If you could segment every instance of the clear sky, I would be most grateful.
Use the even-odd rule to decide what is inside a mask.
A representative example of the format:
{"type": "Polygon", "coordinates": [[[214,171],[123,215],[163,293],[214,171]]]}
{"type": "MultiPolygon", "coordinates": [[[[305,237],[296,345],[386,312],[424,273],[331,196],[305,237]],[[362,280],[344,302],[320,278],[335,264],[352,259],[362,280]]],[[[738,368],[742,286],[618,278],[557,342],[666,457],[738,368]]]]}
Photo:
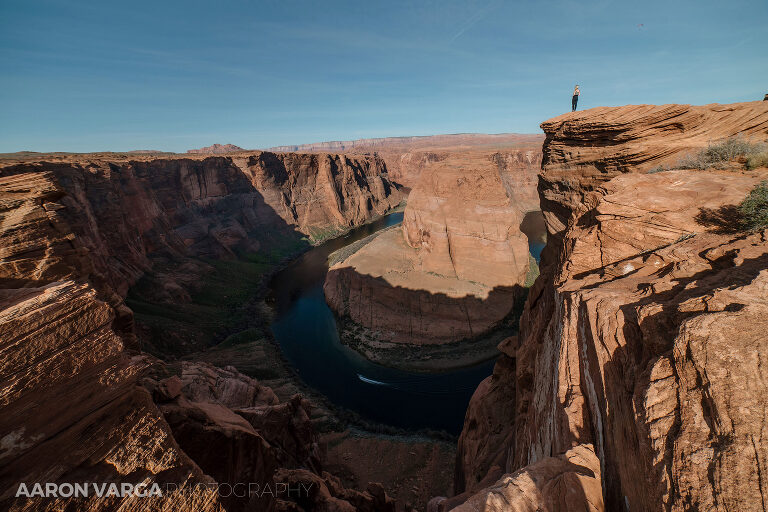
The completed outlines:
{"type": "Polygon", "coordinates": [[[722,103],[759,100],[768,92],[768,0],[512,1],[307,1],[130,1],[0,0],[0,151],[86,151],[146,149],[181,151],[214,143],[233,143],[246,148],[367,137],[469,132],[539,132],[539,122],[569,110],[573,84],[582,85],[580,107],[648,103],[722,103]]]}

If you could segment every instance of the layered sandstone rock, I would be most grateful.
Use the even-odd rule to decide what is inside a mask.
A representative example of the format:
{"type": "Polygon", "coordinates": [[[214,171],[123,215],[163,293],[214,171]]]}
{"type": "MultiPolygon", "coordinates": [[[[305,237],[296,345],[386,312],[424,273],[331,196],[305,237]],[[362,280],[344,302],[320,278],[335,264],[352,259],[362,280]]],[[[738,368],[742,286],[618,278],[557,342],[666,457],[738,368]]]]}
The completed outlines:
{"type": "Polygon", "coordinates": [[[538,196],[535,192],[538,171],[541,163],[541,149],[542,137],[538,135],[515,136],[506,141],[498,141],[498,149],[491,149],[496,145],[491,143],[484,144],[474,141],[479,146],[489,146],[489,149],[478,149],[472,142],[464,146],[424,149],[412,149],[401,153],[394,151],[385,151],[380,153],[386,162],[390,178],[396,182],[411,188],[416,186],[423,171],[434,164],[447,159],[469,161],[480,155],[490,155],[505,176],[511,178],[511,183],[517,190],[517,200],[522,201],[521,208],[527,211],[538,209],[538,196]],[[521,187],[526,180],[527,187],[521,187]]]}
{"type": "Polygon", "coordinates": [[[733,210],[755,184],[768,177],[768,171],[672,171],[646,175],[637,174],[662,161],[673,164],[680,156],[713,140],[741,133],[750,138],[768,140],[768,107],[761,103],[727,105],[600,108],[568,115],[541,124],[548,136],[539,188],[550,237],[542,258],[542,274],[529,294],[513,365],[501,366],[473,397],[460,442],[458,483],[475,490],[481,475],[506,453],[506,476],[456,510],[493,510],[502,495],[511,509],[579,510],[760,510],[766,498],[760,476],[768,455],[763,439],[766,380],[761,375],[760,354],[764,353],[768,288],[768,233],[740,233],[734,228],[733,210]],[[589,450],[597,459],[570,466],[577,473],[548,487],[549,476],[533,478],[534,488],[520,480],[554,459],[568,459],[573,450],[589,450]],[[479,435],[502,430],[508,435],[479,435]],[[505,404],[491,411],[486,404],[505,404]],[[507,390],[516,389],[514,403],[507,390]]]}
{"type": "MultiPolygon", "coordinates": [[[[13,164],[0,169],[0,408],[0,508],[15,510],[237,510],[272,510],[278,504],[274,499],[244,504],[217,495],[215,483],[226,481],[265,483],[281,468],[317,470],[317,443],[302,399],[279,403],[273,392],[230,368],[222,370],[204,365],[183,365],[180,378],[144,380],[147,389],[137,386],[151,361],[136,354],[132,312],[122,303],[126,290],[141,274],[151,269],[154,254],[171,255],[183,264],[186,256],[225,256],[239,250],[257,250],[282,233],[312,234],[312,230],[333,231],[364,222],[400,201],[396,190],[388,186],[381,161],[323,155],[277,156],[258,153],[239,158],[103,160],[71,157],[62,161],[13,164]],[[159,484],[163,496],[43,498],[14,498],[20,482],[33,487],[35,483],[159,484]]],[[[182,269],[191,281],[200,269],[192,267],[182,269]]]]}
{"type": "Polygon", "coordinates": [[[494,328],[510,313],[526,279],[530,264],[528,239],[519,229],[525,209],[532,206],[527,201],[531,180],[529,174],[506,164],[498,155],[477,153],[444,159],[428,167],[411,193],[401,229],[387,231],[341,262],[331,266],[325,285],[326,300],[337,313],[377,332],[379,338],[397,343],[422,344],[442,344],[478,336],[494,328]]]}
{"type": "Polygon", "coordinates": [[[604,510],[601,485],[600,463],[590,445],[580,445],[557,456],[544,458],[513,473],[505,475],[491,486],[474,495],[461,505],[451,509],[457,512],[506,512],[511,510],[516,512],[563,511],[578,510],[588,512],[600,512],[604,510]]]}
{"type": "Polygon", "coordinates": [[[324,472],[320,475],[304,470],[281,470],[277,475],[278,479],[295,489],[309,489],[307,493],[294,493],[290,499],[280,500],[277,510],[283,512],[309,512],[319,510],[333,512],[395,512],[396,508],[395,502],[387,496],[380,484],[369,484],[365,492],[344,488],[339,479],[328,473],[324,472]]]}
{"type": "Polygon", "coordinates": [[[519,229],[524,213],[537,208],[529,198],[532,192],[535,173],[506,165],[508,161],[498,154],[476,154],[470,159],[466,157],[446,159],[425,172],[409,196],[409,203],[404,214],[403,232],[406,243],[420,254],[420,271],[455,277],[463,281],[473,281],[492,286],[512,286],[523,283],[528,267],[528,239],[519,229]]]}
{"type": "Polygon", "coordinates": [[[358,324],[375,331],[378,339],[400,344],[432,345],[448,343],[483,334],[493,327],[509,313],[520,292],[512,286],[490,286],[486,284],[420,270],[421,262],[418,252],[404,242],[402,231],[394,228],[382,234],[349,258],[330,268],[324,287],[327,302],[337,314],[348,317],[358,324]]]}
{"type": "Polygon", "coordinates": [[[603,107],[565,114],[541,123],[546,135],[542,168],[546,170],[541,179],[539,187],[542,210],[546,214],[551,236],[557,236],[576,216],[593,207],[596,199],[594,192],[601,184],[619,174],[627,172],[644,172],[660,165],[674,166],[684,155],[705,147],[711,142],[738,135],[748,138],[763,139],[768,128],[767,105],[758,102],[722,105],[716,104],[701,106],[682,105],[603,107]]]}
{"type": "Polygon", "coordinates": [[[115,317],[113,308],[101,299],[89,284],[67,280],[38,286],[3,290],[0,301],[0,358],[3,362],[0,402],[3,412],[0,419],[0,504],[13,510],[58,510],[68,507],[78,510],[96,510],[122,507],[126,510],[162,510],[172,506],[181,509],[220,510],[221,506],[215,492],[205,486],[213,482],[179,447],[148,393],[134,386],[142,367],[124,354],[122,341],[113,329],[115,317]],[[116,482],[159,484],[164,497],[97,498],[91,493],[88,499],[21,498],[14,500],[19,484],[24,483],[31,489],[36,482],[116,482]]]}
{"type": "Polygon", "coordinates": [[[405,195],[389,181],[385,162],[377,156],[366,156],[352,157],[344,155],[316,154],[277,154],[262,152],[244,159],[233,160],[249,178],[251,183],[263,196],[263,200],[286,222],[302,233],[319,240],[338,234],[354,226],[360,225],[398,205],[405,195]]]}
{"type": "Polygon", "coordinates": [[[502,473],[507,464],[514,441],[514,431],[507,422],[515,416],[514,400],[500,400],[500,397],[514,397],[516,381],[508,377],[515,374],[515,352],[518,339],[512,338],[504,346],[499,356],[492,375],[481,382],[473,395],[466,413],[467,421],[458,442],[454,484],[454,493],[464,495],[464,499],[483,486],[492,484],[502,473]]]}

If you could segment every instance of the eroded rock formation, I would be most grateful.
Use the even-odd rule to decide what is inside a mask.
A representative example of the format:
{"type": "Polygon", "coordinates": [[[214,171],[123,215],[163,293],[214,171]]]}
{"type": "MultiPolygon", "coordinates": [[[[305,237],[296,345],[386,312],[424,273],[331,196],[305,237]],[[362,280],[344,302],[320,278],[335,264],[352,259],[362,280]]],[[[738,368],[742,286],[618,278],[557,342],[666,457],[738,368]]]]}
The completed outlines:
{"type": "Polygon", "coordinates": [[[392,342],[422,345],[448,343],[485,334],[509,315],[520,296],[531,266],[527,237],[520,230],[524,212],[537,207],[530,199],[535,170],[518,166],[499,153],[453,154],[426,167],[409,197],[402,228],[383,232],[350,256],[330,268],[325,285],[326,300],[336,312],[377,333],[378,339],[392,342]]]}
{"type": "MultiPolygon", "coordinates": [[[[762,372],[768,299],[768,232],[742,233],[734,229],[733,210],[755,184],[768,176],[768,169],[752,171],[681,170],[640,174],[661,162],[673,165],[682,154],[735,134],[762,140],[768,139],[768,107],[763,102],[695,107],[680,105],[601,108],[561,116],[541,124],[547,135],[539,187],[550,236],[542,257],[541,275],[528,296],[514,358],[503,359],[473,397],[460,441],[456,488],[474,497],[453,510],[762,510],[767,496],[762,475],[768,456],[765,440],[766,379],[762,372]],[[506,474],[491,487],[481,480],[501,463],[506,474]]],[[[457,506],[446,499],[444,509],[457,506]]]]}
{"type": "MultiPolygon", "coordinates": [[[[388,184],[381,160],[319,155],[279,155],[256,153],[237,158],[104,160],[76,156],[62,162],[13,164],[0,169],[0,408],[0,507],[15,510],[265,510],[301,508],[270,496],[255,503],[224,498],[216,492],[216,482],[273,482],[278,468],[319,471],[315,436],[300,396],[280,404],[273,392],[231,368],[220,369],[202,364],[182,364],[180,376],[168,377],[174,369],[137,353],[132,311],[122,301],[129,286],[152,267],[155,254],[170,255],[183,265],[187,256],[226,257],[238,251],[259,251],[274,247],[276,237],[335,232],[369,220],[400,201],[397,190],[388,184]],[[160,484],[163,496],[131,497],[14,498],[20,482],[32,486],[39,482],[160,484]]],[[[378,503],[384,496],[361,493],[356,499],[378,503]]],[[[354,510],[344,499],[346,490],[338,488],[340,509],[354,510]]],[[[178,273],[193,281],[198,269],[185,267],[178,273]]]]}

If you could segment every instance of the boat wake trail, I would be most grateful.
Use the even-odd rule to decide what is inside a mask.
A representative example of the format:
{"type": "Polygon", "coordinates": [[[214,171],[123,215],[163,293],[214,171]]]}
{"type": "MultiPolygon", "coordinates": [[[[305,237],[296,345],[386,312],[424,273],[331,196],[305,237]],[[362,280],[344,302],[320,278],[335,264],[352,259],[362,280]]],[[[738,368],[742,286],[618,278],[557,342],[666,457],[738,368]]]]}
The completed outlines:
{"type": "Polygon", "coordinates": [[[391,386],[391,384],[384,382],[368,378],[358,373],[357,376],[361,381],[367,383],[375,385],[386,386],[391,386]]]}

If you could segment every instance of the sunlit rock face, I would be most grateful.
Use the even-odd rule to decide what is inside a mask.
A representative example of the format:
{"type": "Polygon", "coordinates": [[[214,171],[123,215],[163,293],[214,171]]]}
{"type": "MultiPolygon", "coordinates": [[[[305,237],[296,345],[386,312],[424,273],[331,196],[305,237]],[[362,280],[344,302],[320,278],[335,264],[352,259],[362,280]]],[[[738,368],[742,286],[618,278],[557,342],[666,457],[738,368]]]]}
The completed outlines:
{"type": "Polygon", "coordinates": [[[382,339],[398,343],[421,344],[442,344],[480,335],[489,331],[512,311],[516,298],[520,295],[531,265],[527,237],[519,230],[524,212],[535,207],[528,199],[532,181],[528,172],[499,163],[498,154],[474,153],[448,157],[425,168],[410,195],[401,229],[392,229],[378,236],[349,257],[331,267],[325,286],[326,300],[336,312],[380,334],[382,339]]]}
{"type": "Polygon", "coordinates": [[[406,243],[419,254],[419,271],[455,277],[461,281],[482,283],[488,286],[512,286],[523,283],[528,267],[528,239],[519,229],[523,213],[532,206],[526,203],[527,196],[533,188],[528,174],[521,172],[517,175],[509,176],[499,168],[493,169],[493,156],[478,155],[474,158],[448,159],[426,171],[409,197],[409,203],[404,215],[403,232],[406,243]],[[511,180],[520,179],[507,189],[504,179],[511,180]]]}
{"type": "Polygon", "coordinates": [[[703,148],[711,141],[739,134],[755,140],[768,140],[768,104],[752,103],[695,107],[679,105],[600,108],[561,116],[541,124],[547,135],[539,191],[549,233],[541,264],[541,274],[528,296],[516,349],[510,349],[472,398],[459,444],[456,489],[465,492],[451,503],[467,502],[454,510],[718,510],[761,510],[765,499],[760,474],[768,458],[763,420],[768,382],[762,375],[760,356],[767,348],[768,232],[745,233],[734,230],[733,209],[756,184],[768,177],[768,168],[751,171],[683,170],[641,174],[663,162],[671,166],[688,152],[703,148]],[[500,471],[505,474],[492,485],[483,479],[500,471]]]}

